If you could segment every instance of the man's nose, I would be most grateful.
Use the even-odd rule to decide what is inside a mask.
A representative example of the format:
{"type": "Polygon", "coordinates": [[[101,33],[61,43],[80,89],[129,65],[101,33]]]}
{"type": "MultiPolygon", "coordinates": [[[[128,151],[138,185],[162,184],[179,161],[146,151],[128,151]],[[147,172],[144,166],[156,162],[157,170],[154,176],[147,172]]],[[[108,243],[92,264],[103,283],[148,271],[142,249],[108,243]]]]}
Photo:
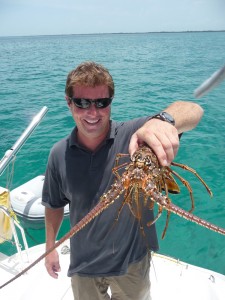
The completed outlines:
{"type": "Polygon", "coordinates": [[[91,105],[90,106],[87,110],[89,111],[87,112],[94,113],[98,112],[98,108],[96,108],[96,106],[94,102],[92,101],[91,100],[91,105]]]}

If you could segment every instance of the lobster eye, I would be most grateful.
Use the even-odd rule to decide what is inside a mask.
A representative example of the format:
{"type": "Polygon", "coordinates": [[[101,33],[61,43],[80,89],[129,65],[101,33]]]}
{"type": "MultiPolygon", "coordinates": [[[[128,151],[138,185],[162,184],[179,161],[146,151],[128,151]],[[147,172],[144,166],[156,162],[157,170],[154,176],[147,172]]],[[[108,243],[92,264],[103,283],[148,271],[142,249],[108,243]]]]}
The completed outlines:
{"type": "Polygon", "coordinates": [[[150,159],[148,159],[150,158],[146,159],[145,164],[148,166],[150,166],[152,163],[150,159]]]}

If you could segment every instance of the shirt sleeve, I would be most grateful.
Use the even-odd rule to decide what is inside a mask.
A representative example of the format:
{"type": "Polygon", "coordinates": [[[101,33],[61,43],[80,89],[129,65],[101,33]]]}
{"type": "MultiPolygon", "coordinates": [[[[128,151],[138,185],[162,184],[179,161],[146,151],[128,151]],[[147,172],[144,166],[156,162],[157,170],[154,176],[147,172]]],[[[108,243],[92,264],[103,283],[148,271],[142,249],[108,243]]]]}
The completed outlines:
{"type": "Polygon", "coordinates": [[[54,162],[53,156],[54,156],[53,152],[51,152],[49,158],[45,175],[45,177],[42,194],[42,205],[46,206],[46,207],[55,209],[64,207],[65,206],[69,203],[68,199],[67,199],[62,191],[61,185],[62,187],[62,185],[60,177],[57,171],[54,167],[53,160],[54,162]]]}

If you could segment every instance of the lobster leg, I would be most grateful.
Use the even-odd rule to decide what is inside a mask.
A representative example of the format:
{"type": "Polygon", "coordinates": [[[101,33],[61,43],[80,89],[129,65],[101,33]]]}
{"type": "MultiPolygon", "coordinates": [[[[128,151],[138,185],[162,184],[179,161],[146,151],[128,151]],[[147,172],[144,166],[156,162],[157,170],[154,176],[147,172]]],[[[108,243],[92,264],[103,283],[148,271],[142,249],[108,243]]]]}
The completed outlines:
{"type": "Polygon", "coordinates": [[[164,208],[160,205],[158,205],[158,212],[155,218],[154,219],[154,220],[148,222],[147,225],[149,227],[155,223],[160,217],[162,213],[163,209],[164,208]]]}
{"type": "Polygon", "coordinates": [[[116,155],[115,161],[115,165],[113,169],[112,168],[112,172],[117,178],[118,179],[120,180],[121,177],[118,172],[119,170],[124,168],[125,167],[129,164],[129,162],[125,162],[125,163],[119,165],[119,160],[122,158],[130,156],[131,155],[127,154],[120,153],[116,155]]]}
{"type": "MultiPolygon", "coordinates": [[[[127,189],[124,196],[124,200],[122,201],[122,205],[120,207],[118,211],[117,218],[116,217],[115,221],[118,221],[120,214],[122,210],[126,203],[127,204],[129,205],[130,202],[129,198],[131,197],[132,189],[132,188],[128,190],[127,189]]],[[[131,211],[132,212],[131,208],[130,207],[130,205],[129,207],[131,211]]]]}
{"type": "Polygon", "coordinates": [[[171,169],[170,168],[170,172],[178,178],[188,190],[190,195],[191,203],[191,209],[188,211],[191,212],[193,211],[195,207],[194,202],[193,191],[189,183],[177,173],[171,169]]]}
{"type": "Polygon", "coordinates": [[[168,226],[171,213],[172,212],[168,211],[167,212],[166,224],[162,234],[162,239],[164,239],[168,226]]]}
{"type": "Polygon", "coordinates": [[[130,157],[130,155],[129,154],[119,153],[116,155],[115,164],[117,167],[119,164],[119,160],[122,158],[126,157],[130,157]]]}
{"type": "Polygon", "coordinates": [[[174,162],[172,162],[171,165],[179,167],[185,170],[190,172],[196,176],[201,182],[205,187],[207,191],[212,198],[213,194],[211,190],[205,182],[200,176],[194,169],[182,164],[174,162]]]}
{"type": "Polygon", "coordinates": [[[125,167],[130,163],[127,162],[125,163],[124,163],[118,166],[116,166],[112,169],[112,173],[113,173],[119,181],[121,179],[121,177],[118,172],[119,170],[125,167]]]}

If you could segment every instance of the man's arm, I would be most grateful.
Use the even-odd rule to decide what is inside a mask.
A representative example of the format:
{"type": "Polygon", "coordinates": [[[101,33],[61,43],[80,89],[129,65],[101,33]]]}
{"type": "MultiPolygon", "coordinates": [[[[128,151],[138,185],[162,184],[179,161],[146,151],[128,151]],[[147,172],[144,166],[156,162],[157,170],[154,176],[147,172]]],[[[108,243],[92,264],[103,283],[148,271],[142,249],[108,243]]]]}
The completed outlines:
{"type": "MultiPolygon", "coordinates": [[[[56,238],[63,219],[64,213],[64,208],[55,209],[47,208],[46,206],[45,211],[45,217],[46,237],[46,251],[55,245],[56,238]]],[[[54,278],[58,278],[58,272],[61,270],[59,262],[59,258],[57,250],[53,250],[46,258],[45,260],[45,264],[48,274],[54,278]]]]}
{"type": "Polygon", "coordinates": [[[197,126],[200,121],[202,117],[204,112],[201,106],[195,103],[191,102],[179,101],[175,101],[177,102],[172,103],[169,107],[164,110],[171,115],[172,115],[175,121],[175,126],[178,131],[178,133],[180,133],[191,130],[197,126]]]}
{"type": "Polygon", "coordinates": [[[177,153],[179,146],[179,138],[178,134],[195,128],[201,119],[203,114],[203,109],[198,104],[191,102],[180,101],[176,101],[164,110],[168,113],[174,118],[175,122],[175,127],[167,122],[155,118],[148,121],[132,135],[130,142],[129,148],[129,152],[131,156],[138,148],[138,144],[145,142],[153,149],[157,156],[162,166],[170,165],[177,153]]]}

